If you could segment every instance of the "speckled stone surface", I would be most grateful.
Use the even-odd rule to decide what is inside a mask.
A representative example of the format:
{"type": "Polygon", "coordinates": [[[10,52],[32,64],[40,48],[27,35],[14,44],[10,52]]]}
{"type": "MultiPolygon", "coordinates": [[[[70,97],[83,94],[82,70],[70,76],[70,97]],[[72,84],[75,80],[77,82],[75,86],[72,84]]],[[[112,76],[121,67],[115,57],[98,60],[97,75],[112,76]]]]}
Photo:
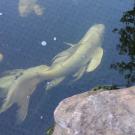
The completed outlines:
{"type": "Polygon", "coordinates": [[[59,104],[54,113],[55,120],[56,124],[55,129],[53,135],[135,135],[135,87],[131,87],[129,88],[107,91],[87,92],[70,97],[65,99],[59,104]]]}

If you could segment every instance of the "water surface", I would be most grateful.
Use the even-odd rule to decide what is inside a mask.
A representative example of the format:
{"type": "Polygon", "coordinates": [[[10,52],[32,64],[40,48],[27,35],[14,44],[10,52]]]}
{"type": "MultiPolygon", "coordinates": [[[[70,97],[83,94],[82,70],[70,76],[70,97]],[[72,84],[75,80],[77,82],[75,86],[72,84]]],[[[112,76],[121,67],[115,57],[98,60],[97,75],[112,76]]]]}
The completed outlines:
{"type": "Polygon", "coordinates": [[[45,87],[45,83],[40,84],[37,89],[31,97],[28,115],[25,121],[20,125],[16,125],[15,122],[16,121],[15,114],[17,108],[15,105],[6,112],[0,115],[0,135],[41,135],[45,134],[45,130],[53,124],[53,112],[55,108],[61,100],[72,95],[86,91],[98,85],[103,85],[114,84],[125,85],[126,81],[121,74],[114,70],[110,69],[110,65],[116,61],[122,59],[118,54],[116,47],[119,40],[117,34],[112,33],[112,29],[121,27],[122,25],[119,21],[124,12],[132,7],[133,1],[125,0],[109,0],[111,1],[106,0],[102,1],[102,0],[61,0],[58,1],[54,0],[41,0],[37,1],[44,7],[44,13],[41,17],[33,13],[25,17],[20,16],[18,9],[18,0],[11,1],[7,0],[0,0],[0,13],[3,13],[0,16],[0,52],[3,52],[4,58],[0,66],[0,72],[13,69],[22,68],[27,68],[43,64],[51,65],[51,61],[54,56],[61,51],[69,47],[63,42],[77,43],[81,38],[90,26],[96,23],[103,23],[106,27],[106,31],[104,41],[102,46],[104,49],[104,54],[102,62],[98,68],[93,72],[85,75],[81,79],[74,83],[67,83],[68,81],[64,82],[60,85],[54,88],[50,91],[46,92],[44,88],[45,87]],[[44,46],[40,43],[45,40],[46,44],[44,46]]]}

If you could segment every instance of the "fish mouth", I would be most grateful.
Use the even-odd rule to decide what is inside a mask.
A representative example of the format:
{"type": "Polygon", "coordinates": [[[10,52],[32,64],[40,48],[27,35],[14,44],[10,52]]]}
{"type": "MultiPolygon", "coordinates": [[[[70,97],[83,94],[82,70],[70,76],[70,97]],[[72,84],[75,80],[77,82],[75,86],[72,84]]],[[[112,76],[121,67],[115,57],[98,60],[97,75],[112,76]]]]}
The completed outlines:
{"type": "Polygon", "coordinates": [[[105,25],[103,24],[96,24],[91,28],[94,29],[99,32],[104,33],[105,29],[105,25]]]}
{"type": "Polygon", "coordinates": [[[97,26],[100,31],[104,32],[105,30],[105,25],[103,24],[98,24],[98,26],[97,26]]]}

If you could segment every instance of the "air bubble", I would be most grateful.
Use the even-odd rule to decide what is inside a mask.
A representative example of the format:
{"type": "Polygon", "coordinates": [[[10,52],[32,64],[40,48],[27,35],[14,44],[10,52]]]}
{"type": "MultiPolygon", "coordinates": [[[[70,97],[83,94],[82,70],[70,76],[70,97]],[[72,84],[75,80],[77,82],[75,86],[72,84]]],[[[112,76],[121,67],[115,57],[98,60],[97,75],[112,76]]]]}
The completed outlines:
{"type": "Polygon", "coordinates": [[[47,44],[47,42],[46,41],[42,41],[41,44],[42,46],[46,46],[47,44]]]}
{"type": "Polygon", "coordinates": [[[55,41],[58,39],[55,37],[52,39],[55,41]]]}
{"type": "Polygon", "coordinates": [[[43,119],[43,116],[41,114],[40,119],[43,119]]]}

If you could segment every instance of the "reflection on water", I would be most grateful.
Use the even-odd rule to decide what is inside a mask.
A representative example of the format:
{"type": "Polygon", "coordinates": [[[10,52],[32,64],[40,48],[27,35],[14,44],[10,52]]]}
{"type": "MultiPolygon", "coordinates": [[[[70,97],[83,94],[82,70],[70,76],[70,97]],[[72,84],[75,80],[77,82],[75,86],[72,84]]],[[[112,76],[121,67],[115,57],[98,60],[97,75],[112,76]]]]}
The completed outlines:
{"type": "Polygon", "coordinates": [[[37,0],[19,0],[18,9],[21,17],[22,16],[23,17],[28,15],[32,12],[33,12],[37,15],[39,16],[43,15],[43,7],[38,4],[37,5],[37,0]]]}
{"type": "Polygon", "coordinates": [[[111,67],[117,70],[124,75],[125,80],[126,78],[127,84],[128,85],[132,85],[135,81],[135,3],[133,9],[129,10],[125,12],[124,13],[120,20],[120,22],[122,22],[124,27],[119,29],[114,29],[113,31],[118,33],[119,35],[119,42],[120,42],[117,46],[118,52],[119,50],[119,55],[124,55],[128,57],[128,61],[124,61],[117,62],[111,65],[111,67]]]}

